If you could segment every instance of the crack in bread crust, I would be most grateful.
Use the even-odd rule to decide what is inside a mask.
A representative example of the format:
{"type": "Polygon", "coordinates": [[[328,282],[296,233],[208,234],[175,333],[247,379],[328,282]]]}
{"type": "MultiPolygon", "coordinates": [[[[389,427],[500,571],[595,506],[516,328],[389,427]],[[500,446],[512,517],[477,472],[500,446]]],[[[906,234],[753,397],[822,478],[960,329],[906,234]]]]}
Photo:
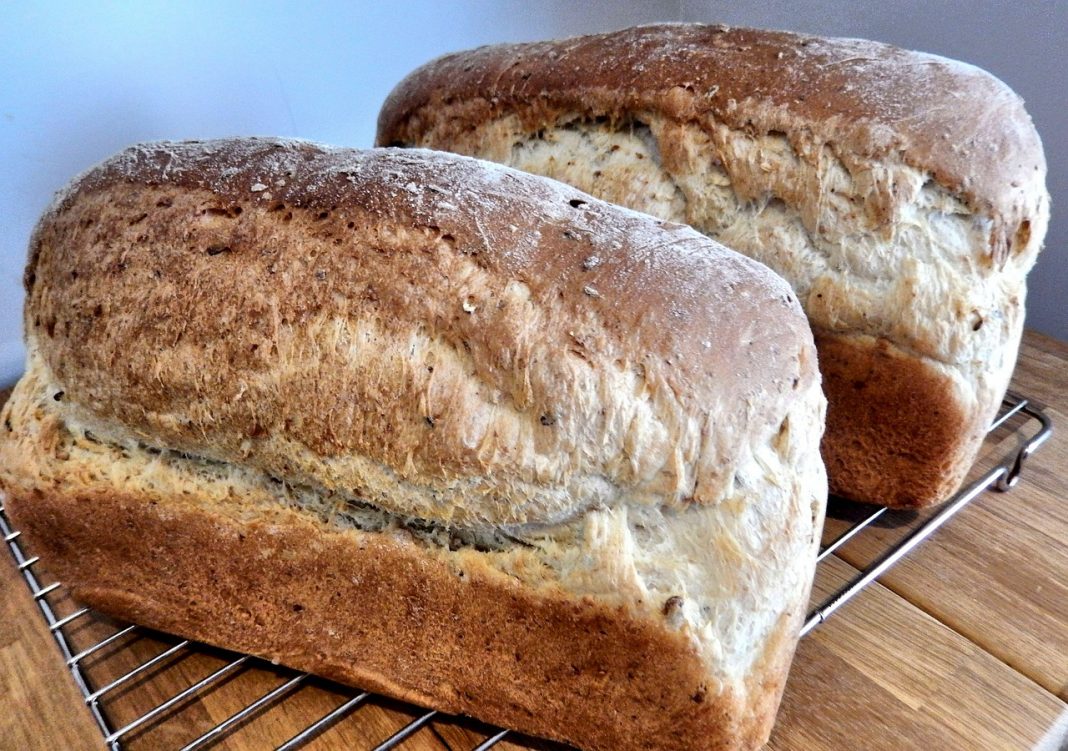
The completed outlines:
{"type": "Polygon", "coordinates": [[[306,491],[294,493],[254,471],[107,440],[64,421],[64,411],[38,361],[19,384],[3,411],[4,433],[0,438],[0,486],[10,515],[77,598],[120,618],[260,656],[403,699],[598,749],[658,748],[719,747],[755,748],[765,741],[773,720],[808,595],[825,498],[825,484],[804,413],[774,440],[779,464],[767,453],[759,462],[768,475],[743,473],[742,489],[724,504],[743,507],[759,496],[766,507],[778,492],[790,512],[759,511],[741,527],[728,528],[739,508],[720,520],[717,508],[694,507],[660,530],[644,525],[653,517],[591,511],[584,526],[532,533],[522,544],[454,549],[448,542],[398,525],[368,531],[347,523],[346,510],[306,491]],[[595,729],[598,720],[631,706],[623,725],[595,729]],[[546,681],[560,704],[543,706],[546,681]],[[694,580],[675,577],[694,570],[694,580]]]}
{"type": "Polygon", "coordinates": [[[816,157],[803,158],[784,133],[757,135],[716,123],[678,123],[658,112],[637,112],[621,122],[567,112],[532,132],[521,114],[510,114],[455,132],[448,114],[410,144],[494,160],[512,167],[558,179],[603,199],[676,222],[685,223],[769,266],[792,284],[813,324],[829,331],[885,337],[901,350],[959,368],[970,378],[979,370],[997,370],[1001,362],[985,362],[984,353],[997,352],[1021,325],[1023,279],[1040,245],[1029,231],[1025,242],[1013,245],[1014,256],[996,265],[989,254],[990,218],[973,212],[956,196],[904,163],[877,164],[852,158],[847,161],[826,144],[816,157]]]}
{"type": "Polygon", "coordinates": [[[613,607],[625,604],[689,638],[707,659],[709,675],[721,685],[736,683],[745,675],[772,625],[782,616],[782,603],[805,599],[810,577],[809,563],[798,567],[789,561],[813,559],[822,522],[826,480],[816,453],[820,421],[820,399],[806,400],[788,415],[782,431],[740,466],[734,489],[717,507],[694,505],[678,511],[642,507],[592,508],[568,523],[514,528],[453,526],[395,514],[322,488],[296,485],[244,465],[206,460],[143,444],[129,433],[82,419],[54,396],[58,390],[36,355],[3,414],[10,429],[0,448],[0,486],[32,494],[34,488],[50,487],[63,494],[114,492],[194,506],[212,515],[229,515],[240,523],[284,508],[312,518],[333,531],[404,541],[421,549],[426,556],[455,567],[458,561],[471,561],[534,590],[567,592],[574,597],[591,597],[613,607]]]}
{"type": "Polygon", "coordinates": [[[973,211],[990,215],[995,225],[991,250],[1002,260],[1021,222],[1042,213],[1046,167],[1041,142],[1019,96],[991,74],[962,62],[865,40],[820,37],[776,31],[695,24],[661,24],[545,42],[494,45],[445,55],[412,72],[390,93],[378,117],[379,144],[413,143],[447,119],[455,133],[513,112],[523,116],[525,133],[552,126],[562,112],[619,122],[639,111],[655,111],[678,123],[721,123],[738,132],[787,134],[799,153],[814,158],[827,143],[844,159],[859,158],[879,162],[891,155],[962,197],[973,211]]]}

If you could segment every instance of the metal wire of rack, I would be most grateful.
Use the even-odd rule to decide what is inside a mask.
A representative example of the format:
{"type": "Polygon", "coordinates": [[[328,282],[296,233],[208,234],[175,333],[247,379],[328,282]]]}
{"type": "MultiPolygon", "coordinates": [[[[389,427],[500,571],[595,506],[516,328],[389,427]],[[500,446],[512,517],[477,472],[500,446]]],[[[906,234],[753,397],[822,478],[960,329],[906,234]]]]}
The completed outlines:
{"type": "MultiPolygon", "coordinates": [[[[111,633],[74,652],[66,630],[95,612],[80,606],[59,617],[51,602],[63,593],[61,582],[44,583],[46,574],[38,574],[39,558],[25,553],[19,542],[20,532],[12,528],[0,504],[0,531],[85,701],[102,734],[105,747],[113,751],[123,751],[125,739],[153,723],[166,722],[172,710],[190,702],[248,666],[280,670],[252,656],[221,652],[187,640],[179,640],[107,681],[91,680],[83,668],[88,660],[141,634],[157,635],[136,625],[116,626],[111,633]],[[123,690],[136,690],[139,681],[184,654],[209,651],[224,658],[221,666],[116,728],[101,703],[108,696],[123,690]]],[[[1011,392],[1007,395],[1001,412],[988,431],[992,434],[1011,420],[1027,419],[1014,429],[1015,446],[931,514],[910,525],[905,534],[852,579],[810,612],[801,633],[806,635],[895,564],[988,488],[1004,492],[1017,484],[1026,459],[1044,443],[1052,433],[1052,424],[1044,412],[1027,398],[1011,392]],[[1031,433],[1025,429],[1032,421],[1038,425],[1031,433]]],[[[212,745],[310,682],[322,680],[303,673],[282,669],[284,681],[181,746],[179,751],[195,751],[212,745]]],[[[374,696],[368,692],[334,686],[333,690],[343,692],[342,701],[326,713],[311,719],[300,731],[276,747],[276,751],[294,751],[353,713],[374,696]]],[[[897,512],[881,507],[870,507],[819,552],[819,563],[876,523],[885,524],[897,512]]],[[[431,722],[450,719],[434,711],[412,707],[415,717],[380,742],[373,751],[386,751],[397,747],[431,722]]],[[[491,728],[471,751],[486,751],[515,734],[506,729],[491,728]]]]}

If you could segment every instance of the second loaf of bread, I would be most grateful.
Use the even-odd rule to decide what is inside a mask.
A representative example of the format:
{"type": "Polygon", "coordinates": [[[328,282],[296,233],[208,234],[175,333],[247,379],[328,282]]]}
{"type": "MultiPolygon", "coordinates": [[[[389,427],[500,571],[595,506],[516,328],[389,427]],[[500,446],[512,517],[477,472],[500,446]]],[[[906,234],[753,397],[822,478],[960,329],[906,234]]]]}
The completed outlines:
{"type": "Polygon", "coordinates": [[[970,65],[873,42],[701,25],[662,25],[550,42],[487,47],[445,56],[413,72],[391,94],[380,113],[378,142],[451,150],[556,178],[607,200],[692,226],[775,269],[795,288],[815,330],[829,406],[824,448],[832,490],[859,500],[899,506],[923,505],[943,499],[959,485],[1009,382],[1023,325],[1026,274],[1034,262],[1049,219],[1042,146],[1019,97],[994,77],[970,65]]]}

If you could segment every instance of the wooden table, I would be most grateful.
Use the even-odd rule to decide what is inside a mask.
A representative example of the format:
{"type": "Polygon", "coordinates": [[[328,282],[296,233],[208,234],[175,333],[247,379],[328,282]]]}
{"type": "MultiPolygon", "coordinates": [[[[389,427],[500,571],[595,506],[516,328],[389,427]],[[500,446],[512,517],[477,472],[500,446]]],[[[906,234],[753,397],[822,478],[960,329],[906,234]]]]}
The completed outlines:
{"type": "MultiPolygon", "coordinates": [[[[801,641],[770,748],[780,751],[810,749],[1059,749],[1068,745],[1068,456],[1068,345],[1028,332],[1012,387],[1046,405],[1056,427],[1052,440],[1029,461],[1022,483],[1010,494],[985,493],[881,579],[801,641]]],[[[8,553],[0,551],[0,748],[101,748],[101,739],[8,553]]],[[[175,748],[284,681],[268,670],[241,670],[168,721],[151,726],[130,738],[130,749],[175,748]]],[[[222,741],[217,748],[273,748],[309,721],[335,707],[342,699],[330,684],[311,681],[222,741]]],[[[105,706],[116,722],[126,721],[224,663],[224,656],[198,655],[175,658],[116,693],[105,706]]],[[[369,749],[412,716],[386,701],[372,701],[307,745],[311,749],[369,749]]],[[[879,529],[848,545],[820,569],[814,598],[822,597],[870,560],[895,530],[879,529]]],[[[473,748],[486,734],[477,724],[431,723],[420,730],[403,748],[412,751],[456,751],[473,748]]],[[[112,675],[158,652],[161,645],[143,637],[85,662],[90,675],[104,671],[112,675]]],[[[112,626],[97,618],[71,630],[72,642],[88,644],[112,626]]],[[[844,523],[831,517],[825,537],[831,537],[844,523]]],[[[75,606],[56,602],[60,614],[75,606]]],[[[505,742],[498,749],[529,748],[505,742]]]]}

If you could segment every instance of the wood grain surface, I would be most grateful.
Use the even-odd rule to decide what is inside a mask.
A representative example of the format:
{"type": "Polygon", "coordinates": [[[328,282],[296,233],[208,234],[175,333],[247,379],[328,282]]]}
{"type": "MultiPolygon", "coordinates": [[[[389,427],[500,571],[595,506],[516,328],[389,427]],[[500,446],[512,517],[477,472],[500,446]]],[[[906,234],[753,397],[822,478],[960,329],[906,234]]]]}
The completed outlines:
{"type": "MultiPolygon", "coordinates": [[[[938,533],[937,543],[920,547],[880,580],[884,585],[1064,700],[1068,700],[1068,367],[1068,345],[1029,332],[1014,379],[1013,388],[1043,404],[1055,427],[1052,437],[1027,467],[1021,493],[988,493],[977,499],[938,533]]],[[[838,554],[853,566],[863,567],[894,538],[893,530],[880,529],[874,534],[864,534],[838,554]]],[[[1009,445],[987,446],[986,457],[1005,455],[1009,445]]]]}
{"type": "MultiPolygon", "coordinates": [[[[1053,438],[1029,462],[1020,485],[1009,494],[985,493],[907,558],[801,642],[769,749],[784,751],[851,749],[1059,749],[1068,744],[1068,466],[1068,345],[1027,332],[1012,388],[1043,403],[1056,424],[1053,438]]],[[[84,705],[10,555],[0,554],[0,749],[102,748],[101,736],[84,705]]],[[[176,749],[288,680],[290,674],[259,662],[241,666],[206,692],[125,736],[125,749],[176,749]]],[[[216,740],[213,749],[272,749],[352,695],[352,691],[310,678],[250,720],[216,740]]],[[[107,694],[101,705],[113,727],[118,727],[234,659],[234,655],[207,650],[180,652],[107,694]]],[[[413,717],[410,708],[373,698],[304,746],[310,749],[370,749],[413,717]]],[[[833,590],[902,534],[893,516],[888,523],[863,533],[820,567],[814,601],[833,590]]],[[[97,687],[177,643],[173,637],[129,637],[83,661],[90,682],[97,687]]],[[[447,719],[428,723],[401,747],[407,751],[467,751],[483,740],[489,730],[475,721],[447,719]]],[[[65,629],[76,652],[118,626],[94,614],[65,629]]],[[[979,467],[1012,446],[1014,434],[1007,430],[989,441],[979,467]]],[[[834,507],[824,537],[830,539],[848,523],[851,507],[834,507]]],[[[497,749],[560,748],[525,740],[498,744],[497,749]]],[[[53,594],[49,599],[61,617],[77,605],[53,594]]]]}
{"type": "MultiPolygon", "coordinates": [[[[67,669],[54,642],[30,597],[26,584],[18,573],[11,556],[4,549],[0,554],[0,694],[0,749],[70,749],[97,748],[101,746],[101,735],[67,669]]],[[[0,403],[6,399],[6,394],[0,393],[0,403]]]]}

